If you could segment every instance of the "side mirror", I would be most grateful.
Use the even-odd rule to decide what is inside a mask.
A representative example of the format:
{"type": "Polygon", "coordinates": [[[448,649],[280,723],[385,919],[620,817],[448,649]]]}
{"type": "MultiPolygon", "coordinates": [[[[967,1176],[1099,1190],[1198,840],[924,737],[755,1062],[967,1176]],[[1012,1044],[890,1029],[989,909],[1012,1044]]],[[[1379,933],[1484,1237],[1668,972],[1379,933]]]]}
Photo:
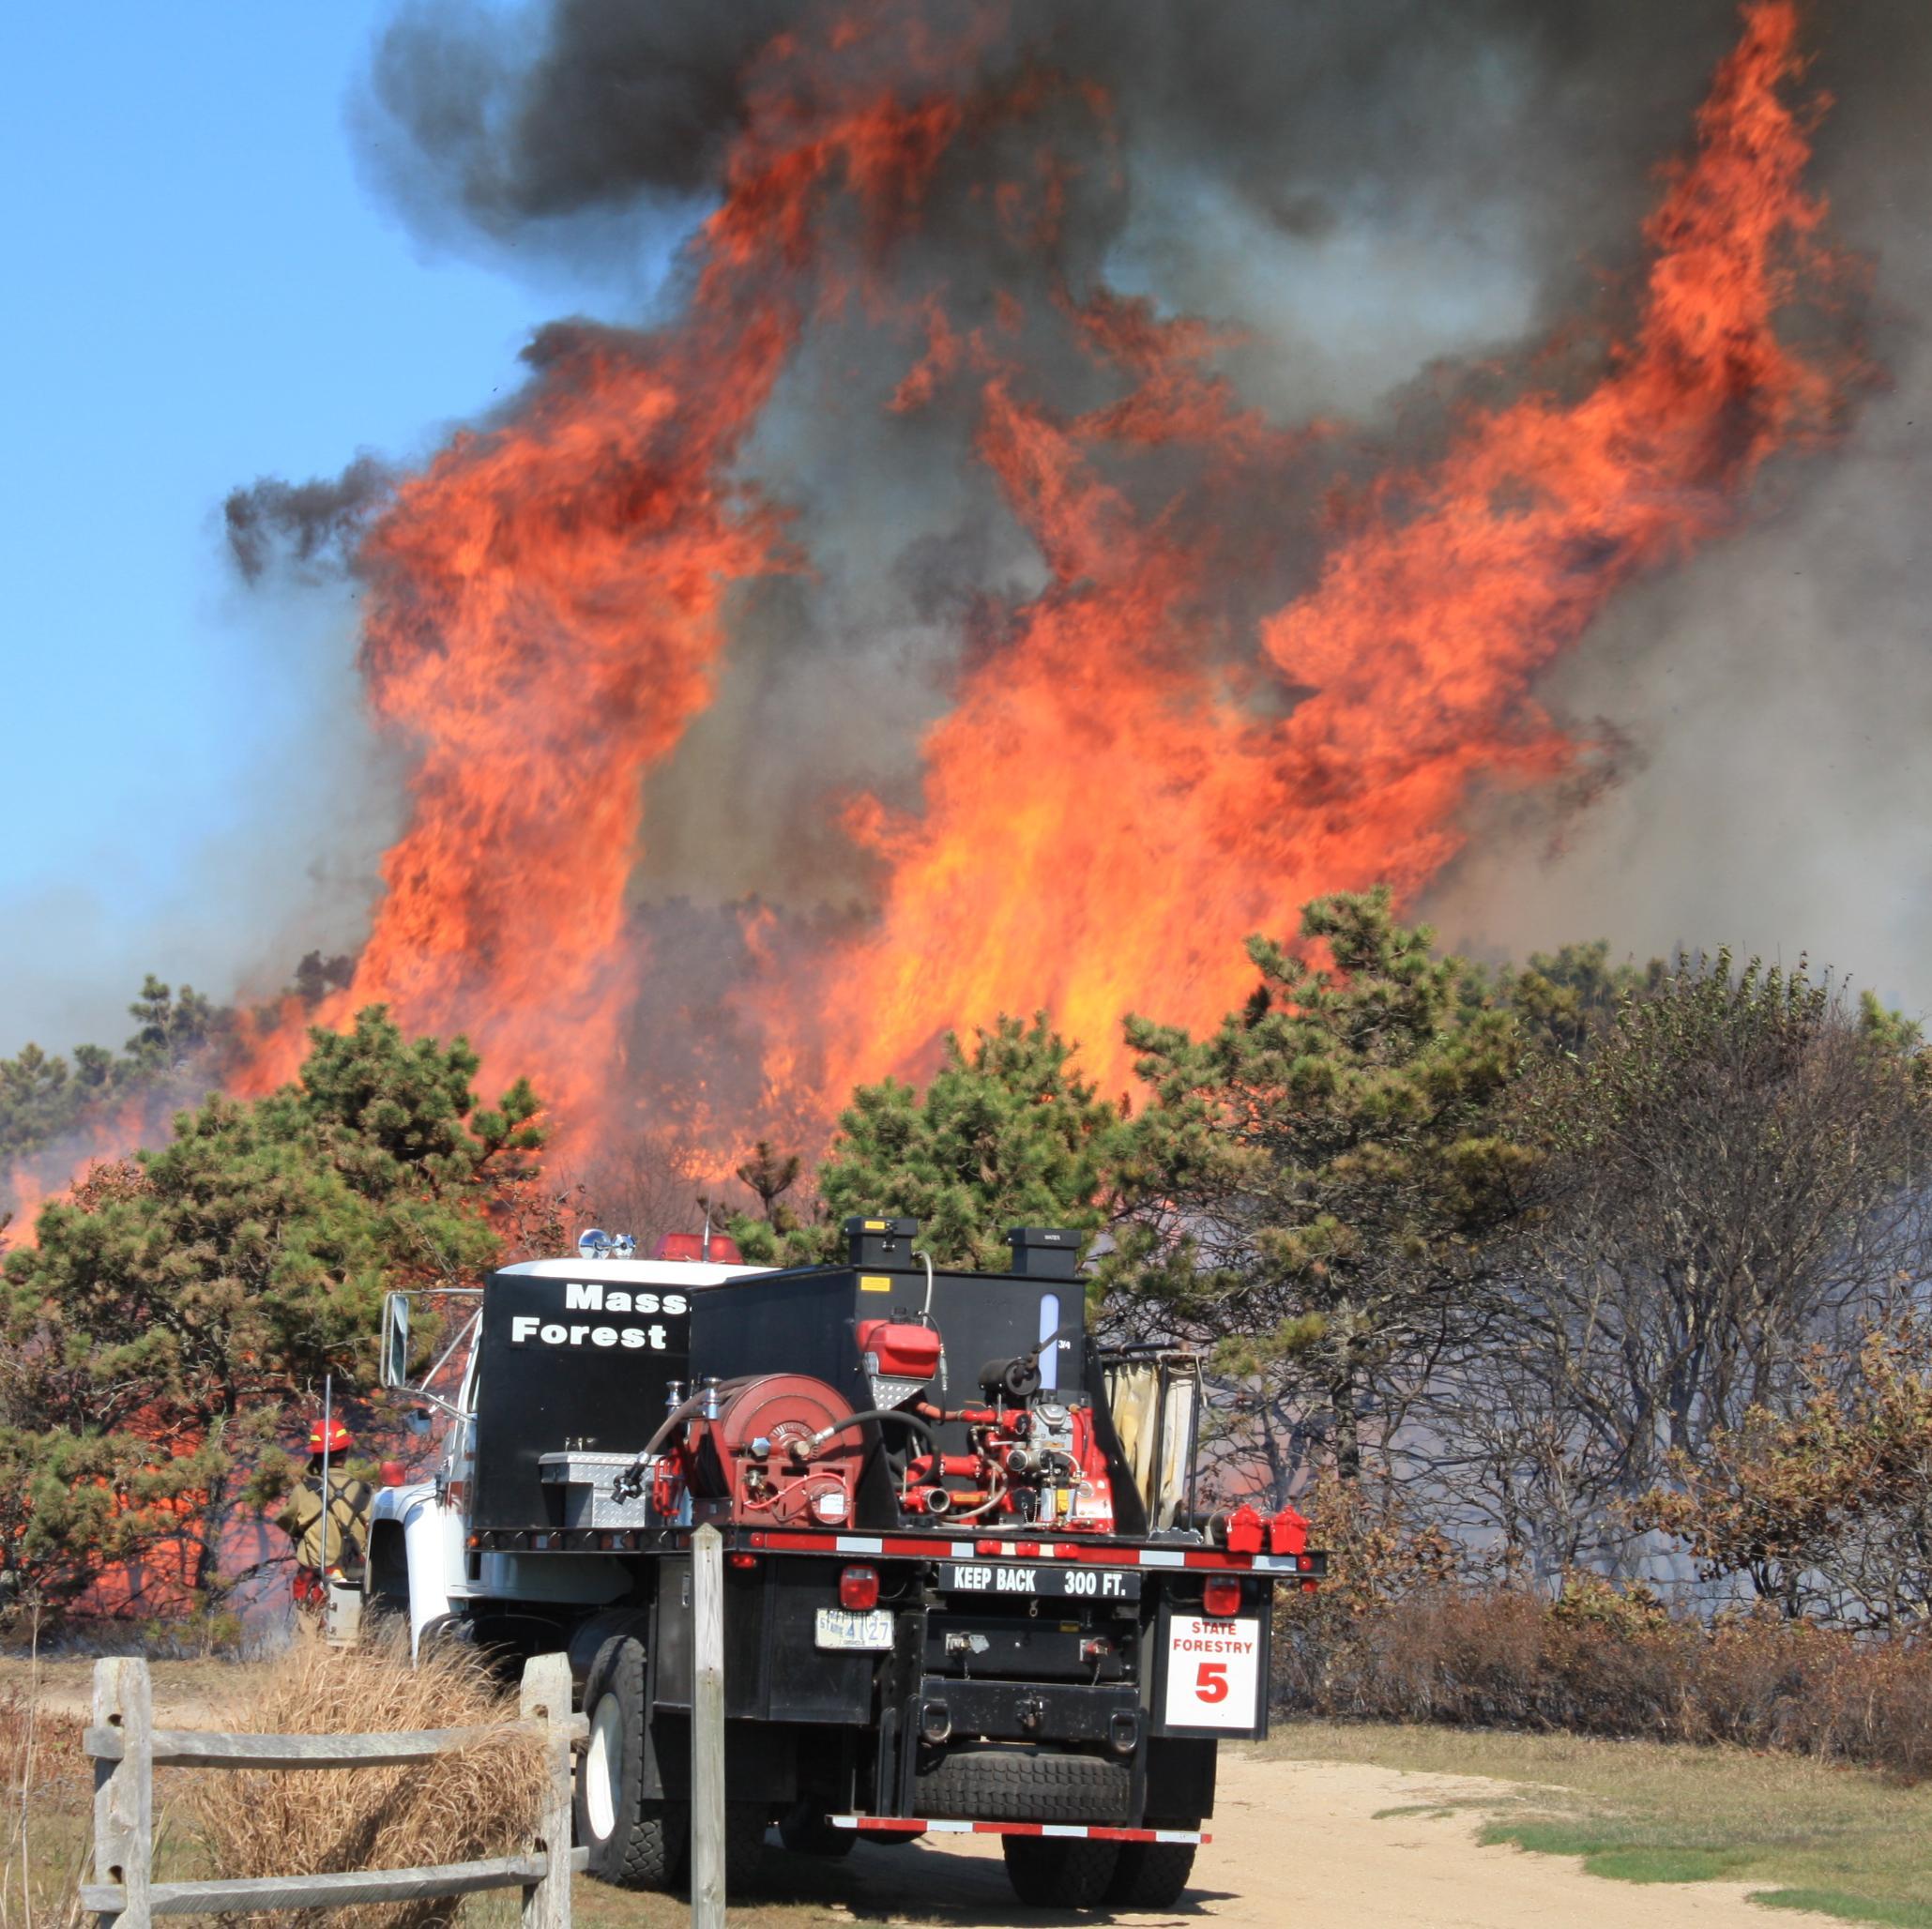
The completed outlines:
{"type": "Polygon", "coordinates": [[[431,1434],[433,1427],[433,1418],[428,1408],[417,1407],[407,1417],[406,1424],[409,1432],[418,1437],[426,1437],[431,1434]]]}
{"type": "Polygon", "coordinates": [[[385,1296],[382,1311],[379,1366],[380,1385],[387,1390],[407,1386],[410,1356],[410,1318],[408,1296],[401,1292],[390,1292],[385,1296]]]}

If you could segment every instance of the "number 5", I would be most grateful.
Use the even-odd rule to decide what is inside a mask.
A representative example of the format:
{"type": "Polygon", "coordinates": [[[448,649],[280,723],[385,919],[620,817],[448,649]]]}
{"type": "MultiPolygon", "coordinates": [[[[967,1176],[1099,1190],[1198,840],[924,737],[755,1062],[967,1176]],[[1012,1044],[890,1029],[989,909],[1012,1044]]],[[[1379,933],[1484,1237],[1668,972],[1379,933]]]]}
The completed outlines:
{"type": "Polygon", "coordinates": [[[1229,1693],[1225,1663],[1203,1662],[1199,1664],[1195,1691],[1196,1697],[1201,1701],[1212,1704],[1225,1700],[1229,1693]]]}

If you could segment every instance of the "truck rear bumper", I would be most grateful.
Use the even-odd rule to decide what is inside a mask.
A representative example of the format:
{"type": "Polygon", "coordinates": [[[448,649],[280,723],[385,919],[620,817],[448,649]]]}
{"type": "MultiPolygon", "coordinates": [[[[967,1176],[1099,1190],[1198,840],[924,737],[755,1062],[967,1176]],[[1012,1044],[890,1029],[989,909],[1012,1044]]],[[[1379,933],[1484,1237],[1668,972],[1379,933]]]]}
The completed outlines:
{"type": "Polygon", "coordinates": [[[836,1814],[826,1818],[831,1827],[866,1833],[903,1835],[924,1833],[974,1833],[1107,1840],[1120,1842],[1202,1845],[1212,1841],[1209,1831],[1033,1822],[885,1817],[836,1814]]]}

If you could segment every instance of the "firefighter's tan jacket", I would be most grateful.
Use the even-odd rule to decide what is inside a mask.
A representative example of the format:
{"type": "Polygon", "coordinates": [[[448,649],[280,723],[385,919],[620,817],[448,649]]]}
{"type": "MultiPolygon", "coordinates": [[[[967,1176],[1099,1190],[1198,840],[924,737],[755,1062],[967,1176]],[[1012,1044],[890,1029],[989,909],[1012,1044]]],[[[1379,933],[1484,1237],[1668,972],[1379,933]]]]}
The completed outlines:
{"type": "MultiPolygon", "coordinates": [[[[367,1547],[369,1513],[373,1493],[366,1482],[331,1473],[329,1482],[332,1497],[327,1537],[327,1563],[332,1568],[359,1571],[367,1547]]],[[[275,1523],[297,1542],[297,1559],[301,1566],[320,1570],[324,1562],[324,1536],[320,1474],[311,1474],[290,1496],[287,1505],[275,1523]]]]}

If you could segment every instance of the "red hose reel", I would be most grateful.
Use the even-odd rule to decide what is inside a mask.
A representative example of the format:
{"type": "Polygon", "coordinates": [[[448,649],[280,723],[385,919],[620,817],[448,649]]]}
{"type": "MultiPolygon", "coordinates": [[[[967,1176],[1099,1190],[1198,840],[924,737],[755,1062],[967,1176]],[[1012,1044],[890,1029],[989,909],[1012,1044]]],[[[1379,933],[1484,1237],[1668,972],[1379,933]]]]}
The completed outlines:
{"type": "Polygon", "coordinates": [[[759,1377],[723,1395],[716,1418],[692,1420],[680,1453],[694,1522],[723,1519],[762,1526],[843,1528],[852,1524],[865,1435],[857,1427],[817,1437],[852,1416],[853,1408],[833,1388],[804,1375],[777,1375],[759,1377]]]}

